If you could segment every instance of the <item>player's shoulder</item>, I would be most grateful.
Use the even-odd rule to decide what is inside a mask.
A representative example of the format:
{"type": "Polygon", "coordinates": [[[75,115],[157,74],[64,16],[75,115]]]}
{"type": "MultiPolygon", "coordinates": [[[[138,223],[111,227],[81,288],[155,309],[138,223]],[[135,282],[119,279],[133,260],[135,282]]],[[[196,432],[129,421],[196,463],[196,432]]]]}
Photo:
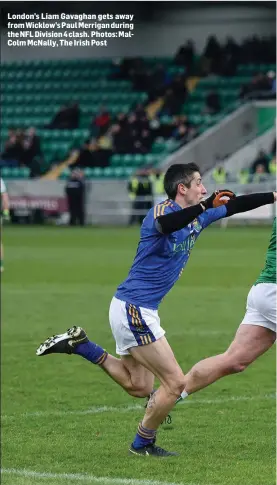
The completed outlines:
{"type": "Polygon", "coordinates": [[[167,199],[166,200],[161,202],[153,207],[153,213],[154,219],[157,219],[157,217],[164,215],[173,211],[174,209],[174,205],[171,200],[167,199]]]}

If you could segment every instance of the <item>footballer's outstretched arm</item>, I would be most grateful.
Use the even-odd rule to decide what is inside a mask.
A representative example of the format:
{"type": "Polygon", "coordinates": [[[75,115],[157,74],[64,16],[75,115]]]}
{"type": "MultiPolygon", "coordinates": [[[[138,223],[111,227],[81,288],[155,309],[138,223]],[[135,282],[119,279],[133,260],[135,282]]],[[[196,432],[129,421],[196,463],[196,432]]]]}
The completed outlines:
{"type": "MultiPolygon", "coordinates": [[[[188,207],[181,210],[157,217],[155,222],[156,228],[159,232],[166,235],[181,229],[185,227],[189,224],[196,218],[200,215],[207,209],[218,207],[222,205],[226,204],[226,201],[221,201],[222,196],[227,196],[229,199],[237,196],[231,191],[226,189],[224,190],[218,190],[212,193],[211,196],[206,199],[201,201],[199,204],[188,207]]],[[[220,217],[225,217],[225,214],[221,214],[220,217]]]]}
{"type": "Polygon", "coordinates": [[[234,214],[249,211],[264,205],[275,203],[277,194],[276,192],[269,192],[267,193],[257,193],[239,196],[227,202],[225,206],[227,211],[225,217],[228,217],[234,214]]]}
{"type": "MultiPolygon", "coordinates": [[[[156,227],[159,232],[166,235],[181,229],[185,227],[206,210],[212,208],[215,195],[215,193],[207,199],[199,204],[168,214],[158,217],[155,222],[156,227]]],[[[216,218],[228,217],[236,213],[249,211],[261,206],[276,202],[277,192],[269,192],[267,193],[258,193],[240,196],[230,200],[224,205],[227,212],[216,218]]]]}

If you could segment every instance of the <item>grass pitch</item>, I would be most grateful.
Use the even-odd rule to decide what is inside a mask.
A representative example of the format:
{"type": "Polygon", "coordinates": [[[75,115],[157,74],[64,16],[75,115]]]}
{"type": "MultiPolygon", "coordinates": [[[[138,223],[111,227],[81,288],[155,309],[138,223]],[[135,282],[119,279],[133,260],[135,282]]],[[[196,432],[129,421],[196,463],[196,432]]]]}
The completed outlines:
{"type": "MultiPolygon", "coordinates": [[[[190,397],[172,412],[173,422],[159,431],[158,445],[180,452],[180,457],[162,461],[128,456],[128,448],[143,413],[144,400],[132,399],[99,369],[77,356],[57,355],[39,358],[34,354],[38,344],[51,334],[63,332],[74,323],[85,327],[90,337],[114,354],[114,345],[108,322],[109,304],[117,286],[126,276],[137,247],[138,229],[126,229],[6,227],[4,231],[5,255],[5,271],[2,276],[2,485],[64,485],[79,483],[86,485],[163,485],[168,484],[199,485],[273,485],[275,481],[275,347],[263,356],[244,373],[223,379],[212,386],[190,397]]],[[[205,230],[197,242],[182,277],[160,307],[161,321],[181,366],[186,371],[198,360],[225,350],[244,314],[247,293],[263,265],[271,228],[229,228],[223,231],[216,227],[205,230]]]]}

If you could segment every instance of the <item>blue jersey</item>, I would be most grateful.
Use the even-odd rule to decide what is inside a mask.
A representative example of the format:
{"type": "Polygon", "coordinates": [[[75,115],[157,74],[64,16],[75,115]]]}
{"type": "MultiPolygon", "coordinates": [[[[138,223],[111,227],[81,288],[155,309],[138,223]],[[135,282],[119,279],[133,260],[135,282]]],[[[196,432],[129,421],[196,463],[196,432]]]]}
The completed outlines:
{"type": "Polygon", "coordinates": [[[219,207],[214,209],[208,209],[199,216],[191,223],[182,229],[167,235],[162,234],[156,229],[155,220],[159,216],[182,209],[175,201],[167,200],[152,208],[146,216],[141,227],[141,234],[139,243],[134,261],[127,278],[118,288],[115,296],[121,300],[129,302],[135,305],[151,309],[157,309],[161,301],[170,290],[178,279],[186,265],[195,242],[203,229],[213,222],[226,216],[227,211],[225,205],[219,207]]]}

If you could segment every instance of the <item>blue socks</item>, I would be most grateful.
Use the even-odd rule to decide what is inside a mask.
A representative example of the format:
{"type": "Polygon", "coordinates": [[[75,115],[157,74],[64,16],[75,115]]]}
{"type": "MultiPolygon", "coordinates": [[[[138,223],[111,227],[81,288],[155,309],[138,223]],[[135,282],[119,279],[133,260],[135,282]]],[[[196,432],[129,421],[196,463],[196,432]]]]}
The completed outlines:
{"type": "Polygon", "coordinates": [[[151,430],[144,427],[143,427],[141,423],[140,423],[138,427],[137,433],[133,442],[132,445],[135,449],[141,448],[151,444],[155,441],[156,434],[156,430],[151,430]]]}
{"type": "Polygon", "coordinates": [[[90,341],[89,342],[80,344],[74,349],[73,353],[81,356],[87,360],[93,363],[98,365],[102,365],[105,361],[108,355],[108,353],[101,347],[95,343],[94,343],[90,341]]]}

